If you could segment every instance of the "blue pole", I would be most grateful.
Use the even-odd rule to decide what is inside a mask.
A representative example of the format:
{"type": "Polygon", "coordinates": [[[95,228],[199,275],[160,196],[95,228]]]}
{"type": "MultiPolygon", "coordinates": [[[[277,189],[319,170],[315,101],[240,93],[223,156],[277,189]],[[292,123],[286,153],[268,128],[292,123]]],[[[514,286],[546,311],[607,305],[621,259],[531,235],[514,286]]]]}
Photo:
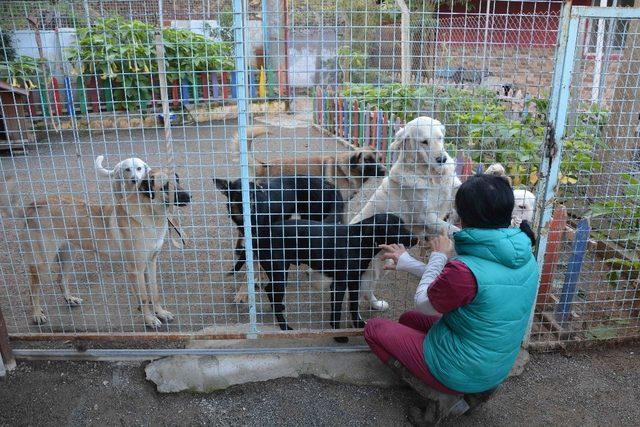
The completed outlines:
{"type": "Polygon", "coordinates": [[[68,112],[71,117],[75,117],[74,101],[73,100],[72,88],[70,78],[67,76],[64,77],[65,91],[65,95],[67,102],[67,106],[68,112]]]}
{"type": "Polygon", "coordinates": [[[571,311],[572,302],[576,292],[576,288],[582,267],[590,233],[589,218],[584,218],[578,222],[570,258],[565,276],[565,279],[556,312],[557,320],[564,326],[571,311]]]}
{"type": "Polygon", "coordinates": [[[238,137],[240,149],[240,163],[242,198],[245,243],[246,271],[248,295],[250,328],[248,338],[258,338],[255,289],[255,279],[253,267],[253,249],[251,215],[248,159],[247,146],[247,127],[248,119],[246,61],[244,37],[244,31],[246,26],[245,17],[246,4],[244,0],[233,0],[233,19],[235,60],[236,76],[235,85],[237,98],[238,118],[238,137]]]}

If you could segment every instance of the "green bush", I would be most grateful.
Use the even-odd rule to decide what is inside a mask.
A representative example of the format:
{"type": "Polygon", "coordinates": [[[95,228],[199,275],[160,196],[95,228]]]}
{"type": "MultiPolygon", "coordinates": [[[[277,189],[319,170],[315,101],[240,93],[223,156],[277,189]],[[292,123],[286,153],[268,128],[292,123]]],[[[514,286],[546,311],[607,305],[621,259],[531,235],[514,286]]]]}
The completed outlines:
{"type": "MultiPolygon", "coordinates": [[[[152,77],[158,72],[158,66],[155,41],[156,27],[137,20],[127,21],[119,17],[97,20],[91,27],[78,29],[78,47],[72,50],[73,58],[79,60],[81,67],[80,73],[84,76],[94,76],[103,81],[108,81],[113,92],[113,97],[117,107],[123,107],[127,109],[143,108],[152,97],[152,77]]],[[[199,72],[233,70],[234,61],[231,55],[232,45],[226,42],[217,42],[187,30],[165,28],[162,34],[165,51],[165,61],[168,80],[195,79],[199,72]]]]}
{"type": "MultiPolygon", "coordinates": [[[[541,147],[544,139],[546,124],[546,109],[548,102],[544,99],[532,99],[527,107],[530,112],[515,119],[496,93],[488,89],[478,88],[471,90],[430,86],[415,87],[398,84],[380,86],[366,85],[348,85],[342,91],[343,96],[358,99],[361,105],[369,105],[408,121],[420,115],[429,115],[439,119],[446,126],[447,149],[455,156],[460,149],[476,163],[486,165],[495,162],[502,163],[516,185],[533,186],[537,181],[537,169],[541,159],[541,147]]],[[[565,142],[565,153],[562,160],[560,183],[566,185],[588,182],[588,173],[600,169],[601,165],[594,157],[594,152],[601,144],[600,129],[608,119],[608,111],[592,108],[578,115],[565,142]]]]}
{"type": "Polygon", "coordinates": [[[0,63],[0,80],[7,81],[11,86],[27,89],[35,89],[38,85],[37,81],[38,69],[38,61],[34,58],[27,56],[20,56],[12,62],[4,62],[0,63]]]}

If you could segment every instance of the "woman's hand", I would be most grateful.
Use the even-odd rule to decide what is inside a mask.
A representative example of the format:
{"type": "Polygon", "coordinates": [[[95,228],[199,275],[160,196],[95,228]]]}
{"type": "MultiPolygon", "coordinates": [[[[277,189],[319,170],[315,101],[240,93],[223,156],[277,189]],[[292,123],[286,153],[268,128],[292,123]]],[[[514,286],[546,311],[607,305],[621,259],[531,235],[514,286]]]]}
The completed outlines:
{"type": "Polygon", "coordinates": [[[396,270],[397,265],[400,257],[403,253],[407,252],[403,244],[399,244],[385,245],[383,244],[378,246],[384,251],[382,255],[381,259],[385,261],[388,260],[392,260],[394,264],[385,263],[384,268],[386,270],[396,270]]]}
{"type": "Polygon", "coordinates": [[[454,246],[452,240],[450,239],[445,231],[441,234],[431,240],[430,243],[432,251],[437,252],[443,253],[449,257],[453,254],[454,246]]]}

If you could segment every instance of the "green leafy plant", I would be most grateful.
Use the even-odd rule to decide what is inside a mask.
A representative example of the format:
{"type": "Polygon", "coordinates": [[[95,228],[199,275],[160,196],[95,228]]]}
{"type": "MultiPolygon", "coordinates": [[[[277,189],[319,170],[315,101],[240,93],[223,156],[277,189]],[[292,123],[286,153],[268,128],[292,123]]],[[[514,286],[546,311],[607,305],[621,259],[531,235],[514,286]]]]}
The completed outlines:
{"type": "MultiPolygon", "coordinates": [[[[540,162],[541,150],[546,130],[546,114],[548,102],[544,97],[529,100],[529,113],[515,116],[509,111],[496,92],[482,88],[471,90],[430,86],[414,87],[396,84],[378,86],[362,84],[346,85],[342,91],[342,95],[357,99],[364,104],[395,115],[406,121],[424,114],[438,117],[447,127],[447,146],[453,155],[460,149],[476,163],[487,165],[497,161],[503,164],[516,185],[533,186],[537,181],[537,166],[540,162]]],[[[560,185],[573,186],[578,183],[587,183],[589,171],[600,170],[601,166],[594,156],[594,150],[602,144],[599,129],[608,121],[609,113],[605,110],[592,107],[579,114],[565,142],[565,153],[561,167],[560,185]]]]}
{"type": "Polygon", "coordinates": [[[8,63],[14,61],[16,54],[12,44],[12,31],[4,28],[0,27],[0,62],[4,63],[8,63]]]}
{"type": "Polygon", "coordinates": [[[20,56],[14,61],[6,63],[0,63],[0,79],[9,82],[12,86],[27,89],[33,89],[38,87],[37,78],[38,72],[38,60],[28,56],[20,56]]]}
{"type": "MultiPolygon", "coordinates": [[[[158,69],[155,38],[156,30],[153,26],[137,20],[127,21],[119,17],[112,17],[96,21],[91,28],[82,28],[78,30],[78,47],[72,50],[73,57],[81,63],[79,73],[85,76],[94,76],[107,84],[112,91],[117,106],[128,109],[143,108],[152,97],[153,78],[158,69]]],[[[226,42],[218,42],[187,30],[165,28],[162,34],[168,80],[196,79],[197,73],[215,70],[219,71],[232,69],[231,44],[226,42]]]]}
{"type": "Polygon", "coordinates": [[[344,83],[353,81],[352,77],[353,71],[363,71],[366,63],[366,55],[361,50],[355,49],[349,45],[342,45],[337,52],[337,63],[342,75],[342,82],[344,83]]]}
{"type": "MultiPolygon", "coordinates": [[[[629,174],[622,174],[621,178],[624,185],[624,189],[623,194],[613,199],[603,201],[592,204],[586,215],[590,217],[595,218],[606,216],[615,219],[610,223],[614,224],[618,232],[614,240],[629,245],[637,247],[640,241],[640,180],[629,174]]],[[[638,268],[638,265],[634,265],[633,268],[638,268]]]]}

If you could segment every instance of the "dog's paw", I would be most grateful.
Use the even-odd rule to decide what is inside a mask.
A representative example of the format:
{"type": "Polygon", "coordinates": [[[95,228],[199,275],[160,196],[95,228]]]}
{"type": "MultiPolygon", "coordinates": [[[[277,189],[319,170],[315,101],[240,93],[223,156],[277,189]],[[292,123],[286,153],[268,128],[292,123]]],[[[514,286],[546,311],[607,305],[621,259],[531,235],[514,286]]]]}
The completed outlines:
{"type": "Polygon", "coordinates": [[[40,308],[38,309],[34,309],[32,313],[32,319],[33,323],[38,325],[43,324],[47,322],[47,318],[44,313],[44,311],[40,308]]]}
{"type": "Polygon", "coordinates": [[[173,321],[174,317],[172,313],[168,311],[161,308],[157,309],[159,310],[155,310],[155,313],[157,317],[158,318],[164,323],[168,323],[173,321]]]}
{"type": "Polygon", "coordinates": [[[64,298],[67,304],[71,306],[77,306],[81,305],[83,301],[82,298],[77,297],[70,295],[66,295],[64,298]]]}
{"type": "Polygon", "coordinates": [[[334,337],[334,341],[335,341],[342,344],[350,342],[348,337],[334,337]]]}
{"type": "Polygon", "coordinates": [[[371,301],[370,304],[371,309],[378,311],[387,311],[389,308],[389,303],[383,300],[377,300],[375,301],[371,301]]]}
{"type": "Polygon", "coordinates": [[[144,316],[145,324],[147,327],[156,329],[161,327],[162,326],[162,322],[155,315],[151,314],[148,314],[144,316]]]}

